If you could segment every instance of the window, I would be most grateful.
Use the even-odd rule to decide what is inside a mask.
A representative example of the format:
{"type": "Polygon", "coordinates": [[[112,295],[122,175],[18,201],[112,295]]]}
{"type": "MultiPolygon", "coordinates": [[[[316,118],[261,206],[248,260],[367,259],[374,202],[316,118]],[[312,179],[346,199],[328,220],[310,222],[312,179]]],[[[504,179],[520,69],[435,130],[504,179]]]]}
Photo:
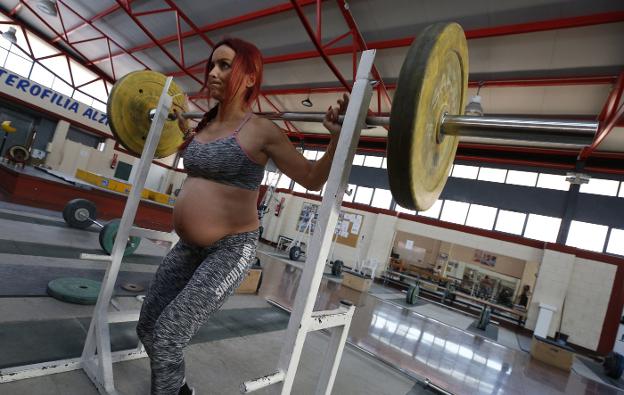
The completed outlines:
{"type": "Polygon", "coordinates": [[[603,250],[608,230],[608,227],[600,225],[572,220],[566,242],[566,245],[579,248],[598,252],[602,252],[603,250]]]}
{"type": "Polygon", "coordinates": [[[392,195],[389,190],[376,188],[373,195],[372,206],[378,208],[389,209],[391,205],[392,201],[392,195]]]}
{"type": "Polygon", "coordinates": [[[606,250],[606,252],[615,254],[624,255],[624,230],[620,229],[612,228],[610,234],[609,241],[606,250]]]}
{"type": "Polygon", "coordinates": [[[454,177],[472,179],[476,179],[479,171],[479,167],[474,166],[458,165],[457,164],[453,167],[451,175],[454,177]]]}
{"type": "Polygon", "coordinates": [[[534,214],[529,214],[524,235],[525,237],[540,240],[547,242],[554,242],[556,241],[561,221],[560,218],[551,217],[534,214]]]}
{"type": "Polygon", "coordinates": [[[99,111],[103,113],[107,113],[107,105],[97,100],[93,100],[93,102],[92,107],[99,111]]]}
{"type": "Polygon", "coordinates": [[[566,176],[550,174],[540,173],[538,179],[537,183],[537,187],[544,188],[559,190],[568,191],[570,186],[570,182],[566,181],[566,176]]]}
{"type": "Polygon", "coordinates": [[[57,56],[45,59],[41,59],[39,62],[49,70],[54,71],[55,74],[59,77],[66,81],[71,81],[71,78],[68,66],[67,59],[65,56],[59,55],[61,56],[57,56]]]}
{"type": "Polygon", "coordinates": [[[276,189],[277,188],[282,188],[289,189],[290,187],[291,179],[287,176],[283,174],[282,174],[277,183],[276,189]]]}
{"type": "Polygon", "coordinates": [[[73,82],[75,86],[88,85],[92,81],[99,77],[94,73],[74,60],[70,59],[69,61],[72,74],[73,82]]]}
{"type": "Polygon", "coordinates": [[[108,95],[105,89],[105,86],[102,80],[98,80],[83,86],[79,89],[84,93],[87,94],[102,101],[107,101],[108,95]]]}
{"type": "Polygon", "coordinates": [[[20,56],[10,52],[6,59],[5,68],[10,70],[22,76],[27,77],[29,76],[33,62],[20,56]]]}
{"type": "Polygon", "coordinates": [[[73,96],[74,99],[79,101],[80,102],[89,105],[87,106],[92,106],[92,104],[94,100],[89,96],[84,94],[77,90],[75,90],[73,96]]]}
{"type": "Polygon", "coordinates": [[[56,91],[68,97],[71,97],[73,93],[74,89],[69,85],[60,79],[59,78],[55,78],[54,80],[51,88],[56,91]]]}
{"type": "Polygon", "coordinates": [[[412,214],[412,215],[416,214],[416,211],[407,209],[397,204],[395,207],[395,210],[400,213],[412,214]]]}
{"type": "Polygon", "coordinates": [[[446,200],[442,210],[442,213],[440,219],[444,221],[463,225],[465,223],[468,211],[470,205],[469,203],[446,200]]]}
{"type": "Polygon", "coordinates": [[[30,79],[42,85],[47,87],[51,87],[53,83],[55,76],[50,72],[37,63],[35,63],[32,70],[31,74],[30,79]]]}
{"type": "Polygon", "coordinates": [[[305,158],[312,161],[316,160],[318,152],[318,151],[309,150],[305,150],[303,154],[305,158]]]}
{"type": "Polygon", "coordinates": [[[343,201],[349,202],[353,202],[354,197],[357,186],[354,184],[348,184],[348,185],[343,196],[343,201]]]}
{"type": "Polygon", "coordinates": [[[618,196],[620,197],[624,197],[624,182],[622,183],[621,184],[618,196]]]}
{"type": "Polygon", "coordinates": [[[507,176],[506,183],[509,184],[526,186],[535,187],[537,179],[537,173],[533,172],[519,171],[513,170],[509,170],[507,176]]]}
{"type": "Polygon", "coordinates": [[[588,184],[582,184],[580,188],[580,192],[585,193],[602,195],[609,196],[616,196],[618,191],[619,183],[618,181],[603,179],[591,178],[588,184]]]}
{"type": "Polygon", "coordinates": [[[498,215],[496,222],[495,230],[514,234],[521,235],[523,230],[526,217],[526,214],[518,212],[504,210],[500,209],[498,215]]]}
{"type": "Polygon", "coordinates": [[[485,206],[481,205],[471,204],[469,209],[468,214],[466,221],[466,225],[478,228],[486,229],[490,230],[493,228],[497,212],[497,208],[493,207],[485,206]]]}
{"type": "Polygon", "coordinates": [[[493,182],[504,183],[507,174],[507,170],[503,169],[489,168],[485,167],[481,167],[478,176],[478,180],[487,181],[493,182]]]}
{"type": "Polygon", "coordinates": [[[44,57],[54,55],[59,53],[59,51],[49,44],[42,40],[34,34],[27,32],[28,41],[32,49],[33,53],[36,58],[44,57]]]}
{"type": "Polygon", "coordinates": [[[386,169],[387,169],[387,159],[385,156],[382,161],[382,163],[381,168],[386,169]]]}
{"type": "Polygon", "coordinates": [[[369,167],[380,168],[382,164],[384,158],[383,157],[375,156],[366,156],[363,164],[364,166],[369,167]]]}
{"type": "Polygon", "coordinates": [[[353,165],[362,166],[364,162],[365,158],[365,155],[359,155],[357,154],[354,156],[353,165]]]}
{"type": "Polygon", "coordinates": [[[293,190],[295,192],[306,193],[306,188],[295,182],[293,190]]]}
{"type": "Polygon", "coordinates": [[[277,173],[268,171],[265,171],[265,178],[264,178],[262,183],[265,185],[275,185],[275,184],[277,181],[278,176],[277,173]]]}
{"type": "Polygon", "coordinates": [[[443,200],[438,200],[427,210],[418,212],[418,214],[426,217],[438,219],[439,218],[440,212],[443,204],[443,200]]]}
{"type": "Polygon", "coordinates": [[[0,65],[4,66],[6,59],[8,55],[8,51],[2,48],[0,48],[0,65]]]}
{"type": "Polygon", "coordinates": [[[373,188],[369,188],[360,186],[358,186],[356,191],[355,193],[354,202],[363,204],[370,205],[372,196],[373,194],[373,188]]]}

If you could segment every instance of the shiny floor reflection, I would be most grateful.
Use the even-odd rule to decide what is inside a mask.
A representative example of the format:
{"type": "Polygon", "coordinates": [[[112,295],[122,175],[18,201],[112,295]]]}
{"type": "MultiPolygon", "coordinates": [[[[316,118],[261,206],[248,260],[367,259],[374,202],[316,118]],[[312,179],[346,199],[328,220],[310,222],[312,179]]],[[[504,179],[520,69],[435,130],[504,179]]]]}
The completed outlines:
{"type": "MultiPolygon", "coordinates": [[[[361,293],[324,278],[316,301],[315,310],[336,308],[343,298],[353,302],[357,307],[349,335],[350,343],[419,378],[427,378],[437,385],[455,394],[613,394],[620,393],[616,389],[590,380],[571,372],[569,373],[531,359],[528,353],[516,351],[489,340],[428,318],[395,305],[385,302],[366,293],[361,293]]],[[[260,296],[270,299],[288,308],[292,307],[302,271],[284,261],[267,258],[262,260],[264,268],[263,279],[260,296]]]]}

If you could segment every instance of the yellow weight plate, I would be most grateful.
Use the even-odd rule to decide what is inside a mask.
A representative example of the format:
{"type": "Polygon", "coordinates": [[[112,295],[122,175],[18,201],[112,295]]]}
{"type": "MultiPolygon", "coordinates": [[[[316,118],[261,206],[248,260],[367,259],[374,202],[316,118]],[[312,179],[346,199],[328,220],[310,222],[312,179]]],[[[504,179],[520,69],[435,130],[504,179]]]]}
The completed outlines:
{"type": "MultiPolygon", "coordinates": [[[[107,105],[107,109],[110,127],[115,137],[120,144],[131,152],[141,155],[143,148],[151,123],[149,112],[156,108],[166,80],[165,75],[152,71],[147,70],[131,72],[116,82],[111,91],[107,105]]],[[[180,129],[176,120],[166,120],[159,143],[155,153],[155,158],[161,158],[166,157],[176,152],[178,147],[183,141],[183,133],[180,129]]],[[[173,98],[172,111],[175,107],[179,112],[187,112],[187,106],[183,90],[173,81],[168,92],[173,98]]]]}
{"type": "Polygon", "coordinates": [[[439,197],[445,184],[456,153],[459,138],[449,135],[440,140],[439,133],[443,114],[458,115],[464,112],[468,82],[468,56],[466,39],[462,28],[457,23],[439,23],[428,26],[411,45],[401,69],[392,106],[387,148],[389,182],[394,199],[401,206],[409,209],[423,211],[431,207],[439,197]]]}
{"type": "Polygon", "coordinates": [[[17,131],[17,129],[11,125],[11,121],[3,121],[0,125],[1,129],[7,133],[12,133],[17,131]]]}

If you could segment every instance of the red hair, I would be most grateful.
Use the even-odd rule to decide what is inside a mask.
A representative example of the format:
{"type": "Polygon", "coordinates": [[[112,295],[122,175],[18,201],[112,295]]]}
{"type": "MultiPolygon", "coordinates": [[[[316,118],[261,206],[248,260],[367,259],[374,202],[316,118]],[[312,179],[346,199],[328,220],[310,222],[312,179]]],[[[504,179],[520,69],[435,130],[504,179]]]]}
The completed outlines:
{"type": "MultiPolygon", "coordinates": [[[[207,92],[206,98],[210,98],[207,88],[209,74],[212,69],[212,64],[211,60],[215,50],[219,47],[224,45],[232,49],[235,53],[231,66],[231,71],[229,80],[227,85],[224,100],[219,104],[226,107],[230,106],[234,97],[235,97],[241,88],[246,89],[243,100],[245,106],[249,108],[259,95],[262,78],[263,68],[262,55],[258,48],[250,42],[235,38],[226,38],[215,44],[206,64],[204,79],[204,84],[200,92],[207,92]],[[244,87],[244,78],[249,75],[255,77],[255,82],[253,86],[249,88],[244,87]]],[[[179,149],[184,150],[196,132],[204,128],[208,122],[212,121],[216,117],[219,105],[217,105],[204,115],[202,119],[179,149]]]]}

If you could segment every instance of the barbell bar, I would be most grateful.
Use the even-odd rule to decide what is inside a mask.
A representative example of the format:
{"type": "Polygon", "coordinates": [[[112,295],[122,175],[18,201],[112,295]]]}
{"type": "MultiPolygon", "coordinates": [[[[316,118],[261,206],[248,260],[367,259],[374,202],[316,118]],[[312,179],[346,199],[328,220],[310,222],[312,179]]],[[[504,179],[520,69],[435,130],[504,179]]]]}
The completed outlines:
{"type": "MultiPolygon", "coordinates": [[[[465,33],[457,23],[437,23],[427,27],[414,41],[408,51],[400,72],[389,117],[368,117],[365,122],[368,126],[389,126],[387,142],[387,158],[390,189],[396,202],[403,207],[414,210],[424,211],[434,204],[443,189],[452,166],[460,137],[468,141],[483,140],[512,145],[546,146],[564,148],[580,148],[591,144],[598,129],[598,122],[575,120],[474,116],[463,115],[468,87],[468,53],[465,33]]],[[[133,71],[117,81],[110,93],[107,108],[111,130],[119,142],[130,151],[140,154],[166,79],[165,75],[152,71],[133,71]]],[[[184,135],[172,111],[165,123],[155,157],[162,158],[175,153],[183,141],[184,135]]],[[[257,115],[274,120],[305,122],[323,122],[325,113],[265,112],[257,115]]],[[[204,113],[189,112],[183,91],[173,81],[168,92],[173,98],[172,108],[184,118],[193,119],[203,118],[204,113]]]]}
{"type": "MultiPolygon", "coordinates": [[[[447,135],[466,137],[472,137],[521,141],[536,141],[547,142],[563,148],[580,148],[592,143],[598,128],[598,122],[555,119],[543,119],[527,118],[444,115],[441,121],[440,139],[447,135]]],[[[322,123],[324,119],[325,113],[303,112],[255,112],[257,116],[273,120],[322,123]]],[[[367,126],[390,126],[390,116],[368,116],[365,122],[367,126]]],[[[191,119],[201,119],[205,113],[197,112],[181,113],[182,118],[191,119]]],[[[175,120],[176,116],[172,113],[168,119],[175,120]]],[[[341,115],[338,122],[342,123],[345,117],[341,115]]],[[[154,114],[150,110],[150,117],[154,114]]]]}

